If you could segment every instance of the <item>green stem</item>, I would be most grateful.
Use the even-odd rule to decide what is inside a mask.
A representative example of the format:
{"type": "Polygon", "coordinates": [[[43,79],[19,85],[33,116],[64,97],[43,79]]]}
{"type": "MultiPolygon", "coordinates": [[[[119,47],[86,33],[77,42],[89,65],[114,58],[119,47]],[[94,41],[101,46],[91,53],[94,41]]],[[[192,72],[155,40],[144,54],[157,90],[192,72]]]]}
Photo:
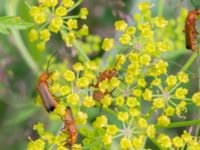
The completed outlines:
{"type": "Polygon", "coordinates": [[[157,141],[153,138],[149,138],[153,144],[157,146],[157,148],[159,148],[161,150],[162,148],[158,142],[157,144],[157,141]]]}
{"type": "Polygon", "coordinates": [[[164,4],[164,0],[160,0],[159,2],[158,15],[158,16],[162,16],[163,12],[164,4]]]}
{"type": "Polygon", "coordinates": [[[75,40],[73,43],[73,45],[76,49],[78,52],[79,53],[82,55],[85,60],[83,61],[89,61],[90,59],[89,58],[83,49],[82,50],[79,44],[79,41],[75,40]]]}
{"type": "MultiPolygon", "coordinates": [[[[32,70],[34,73],[38,75],[40,71],[36,63],[33,59],[29,52],[28,51],[21,37],[19,32],[17,31],[11,30],[11,32],[13,36],[14,40],[13,41],[16,46],[18,51],[24,60],[27,64],[32,70]]],[[[18,2],[18,0],[9,0],[8,2],[7,0],[6,7],[6,13],[10,16],[16,16],[16,10],[18,2]]]]}
{"type": "Polygon", "coordinates": [[[188,121],[178,122],[172,123],[167,126],[165,126],[155,125],[156,128],[173,128],[182,127],[195,125],[199,125],[200,124],[200,120],[191,120],[193,121],[188,121]]]}
{"type": "Polygon", "coordinates": [[[73,15],[75,16],[71,16],[61,17],[64,19],[75,19],[81,17],[78,15],[73,15]]]}
{"type": "Polygon", "coordinates": [[[83,0],[79,0],[74,6],[69,9],[68,8],[68,13],[71,11],[75,8],[82,3],[83,0]]]}
{"type": "Polygon", "coordinates": [[[193,63],[197,56],[197,52],[194,52],[187,62],[185,64],[181,70],[181,71],[185,72],[191,65],[193,63]]]}

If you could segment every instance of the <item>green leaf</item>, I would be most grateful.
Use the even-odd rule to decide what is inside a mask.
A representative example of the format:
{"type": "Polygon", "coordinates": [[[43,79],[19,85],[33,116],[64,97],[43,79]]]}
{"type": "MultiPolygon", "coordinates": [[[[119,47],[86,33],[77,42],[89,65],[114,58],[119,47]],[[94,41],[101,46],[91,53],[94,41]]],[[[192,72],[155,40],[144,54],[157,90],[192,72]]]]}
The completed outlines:
{"type": "Polygon", "coordinates": [[[29,23],[24,21],[19,17],[13,16],[2,16],[4,17],[0,17],[0,32],[6,34],[8,34],[8,29],[12,29],[23,30],[31,27],[35,25],[33,23],[29,23]]]}

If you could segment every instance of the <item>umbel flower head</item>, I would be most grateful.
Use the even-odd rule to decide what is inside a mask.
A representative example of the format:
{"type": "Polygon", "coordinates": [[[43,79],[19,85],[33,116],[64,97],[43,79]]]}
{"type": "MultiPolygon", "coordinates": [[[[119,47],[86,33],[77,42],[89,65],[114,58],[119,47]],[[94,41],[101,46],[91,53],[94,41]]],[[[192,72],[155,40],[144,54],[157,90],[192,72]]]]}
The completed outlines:
{"type": "Polygon", "coordinates": [[[67,46],[72,47],[73,43],[77,36],[84,36],[88,35],[88,26],[84,24],[78,31],[78,20],[79,18],[84,20],[87,19],[88,12],[87,8],[81,8],[78,14],[76,15],[70,15],[70,12],[82,2],[82,0],[78,0],[76,3],[74,0],[60,0],[62,1],[54,0],[39,0],[37,6],[30,6],[29,5],[30,9],[29,13],[33,20],[36,24],[36,27],[30,30],[29,35],[29,40],[32,42],[37,41],[37,49],[41,51],[45,49],[46,42],[50,40],[52,33],[61,33],[62,37],[65,42],[67,46]]]}

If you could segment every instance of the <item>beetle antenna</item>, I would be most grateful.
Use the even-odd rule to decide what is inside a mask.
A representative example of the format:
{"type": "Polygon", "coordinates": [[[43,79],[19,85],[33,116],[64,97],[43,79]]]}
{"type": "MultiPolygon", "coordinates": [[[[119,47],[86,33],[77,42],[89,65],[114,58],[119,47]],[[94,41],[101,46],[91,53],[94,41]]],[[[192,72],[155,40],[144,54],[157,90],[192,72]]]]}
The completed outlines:
{"type": "Polygon", "coordinates": [[[46,72],[48,72],[49,68],[51,62],[53,57],[59,52],[57,51],[55,51],[51,56],[47,64],[46,72]]]}

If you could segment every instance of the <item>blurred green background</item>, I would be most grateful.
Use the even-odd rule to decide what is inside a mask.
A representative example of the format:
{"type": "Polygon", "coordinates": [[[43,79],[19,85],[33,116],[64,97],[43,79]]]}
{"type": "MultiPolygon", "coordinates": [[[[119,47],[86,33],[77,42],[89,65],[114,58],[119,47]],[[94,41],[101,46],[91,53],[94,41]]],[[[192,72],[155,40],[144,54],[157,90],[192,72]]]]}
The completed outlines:
{"type": "MultiPolygon", "coordinates": [[[[60,122],[56,124],[50,124],[48,114],[43,108],[38,109],[35,105],[34,101],[35,95],[35,89],[38,77],[42,70],[41,66],[47,62],[46,57],[55,50],[59,50],[59,54],[57,57],[57,61],[62,63],[73,64],[77,59],[77,55],[73,54],[73,49],[67,48],[59,35],[51,37],[51,41],[47,45],[47,49],[43,52],[36,50],[36,46],[28,41],[28,30],[19,32],[11,31],[9,37],[0,33],[0,149],[5,150],[20,150],[25,149],[28,141],[28,137],[36,138],[37,134],[32,129],[33,124],[40,121],[44,122],[49,129],[56,132],[60,127],[60,122]]],[[[81,5],[88,8],[90,12],[88,20],[83,23],[87,23],[91,34],[98,35],[102,38],[106,36],[115,37],[117,36],[113,24],[117,19],[127,19],[129,23],[134,24],[134,23],[131,19],[135,12],[138,12],[136,5],[140,0],[85,0],[81,5]]],[[[171,37],[175,45],[176,43],[177,54],[167,55],[166,58],[172,62],[175,62],[181,65],[185,63],[185,62],[191,54],[191,52],[185,49],[184,36],[184,23],[170,27],[167,36],[171,37]]],[[[162,15],[168,19],[176,19],[179,15],[180,11],[183,7],[189,10],[194,8],[190,1],[186,0],[176,8],[177,3],[179,3],[179,0],[151,0],[156,4],[153,8],[153,16],[162,15]]],[[[0,0],[0,16],[7,16],[9,15],[20,16],[25,20],[31,23],[32,21],[28,14],[28,8],[25,4],[25,0],[0,0]]],[[[194,68],[191,68],[190,73],[192,71],[191,92],[195,91],[197,87],[196,81],[199,80],[197,72],[195,68],[196,64],[194,63],[194,68]]],[[[100,57],[104,56],[103,51],[98,51],[96,52],[90,52],[89,56],[92,58],[100,57]]],[[[176,65],[172,64],[170,68],[171,73],[177,72],[180,68],[176,65]]],[[[191,108],[188,115],[195,116],[195,109],[191,108]]],[[[34,4],[37,2],[32,0],[27,0],[28,3],[34,4]]],[[[110,55],[114,52],[111,52],[110,55]]]]}

